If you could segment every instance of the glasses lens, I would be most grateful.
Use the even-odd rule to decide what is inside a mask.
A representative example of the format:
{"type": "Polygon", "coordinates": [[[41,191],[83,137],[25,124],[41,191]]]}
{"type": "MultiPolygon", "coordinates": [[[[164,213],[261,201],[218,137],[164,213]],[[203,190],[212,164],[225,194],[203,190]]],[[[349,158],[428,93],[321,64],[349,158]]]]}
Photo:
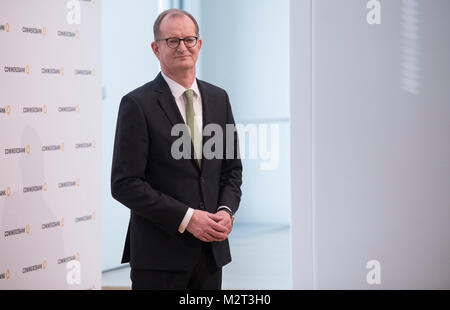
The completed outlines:
{"type": "Polygon", "coordinates": [[[168,46],[171,48],[177,48],[179,44],[179,42],[180,40],[176,38],[169,38],[167,41],[168,46]]]}
{"type": "Polygon", "coordinates": [[[184,39],[185,45],[188,47],[193,47],[195,46],[197,42],[197,38],[195,37],[188,37],[184,39]]]}

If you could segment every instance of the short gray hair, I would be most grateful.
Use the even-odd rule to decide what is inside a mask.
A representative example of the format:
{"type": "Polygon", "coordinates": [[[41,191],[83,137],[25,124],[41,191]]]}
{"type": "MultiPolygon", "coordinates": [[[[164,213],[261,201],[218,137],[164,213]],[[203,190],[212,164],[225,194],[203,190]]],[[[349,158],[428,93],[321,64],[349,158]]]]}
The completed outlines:
{"type": "Polygon", "coordinates": [[[196,35],[199,36],[199,27],[197,22],[193,16],[189,13],[183,10],[179,9],[168,9],[159,14],[159,15],[156,20],[153,27],[154,36],[154,40],[156,40],[160,39],[160,25],[163,19],[167,16],[180,16],[184,15],[190,18],[193,22],[195,26],[196,30],[196,35]]]}

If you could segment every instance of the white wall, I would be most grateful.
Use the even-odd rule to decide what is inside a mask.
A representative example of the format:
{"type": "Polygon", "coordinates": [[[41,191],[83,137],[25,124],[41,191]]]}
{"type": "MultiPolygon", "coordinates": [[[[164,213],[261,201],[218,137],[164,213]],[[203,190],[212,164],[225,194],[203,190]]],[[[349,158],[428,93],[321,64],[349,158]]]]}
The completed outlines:
{"type": "Polygon", "coordinates": [[[450,193],[447,188],[450,183],[450,141],[447,136],[450,131],[450,91],[447,84],[450,74],[450,39],[448,35],[450,6],[449,1],[381,1],[381,25],[368,25],[366,1],[349,0],[336,2],[319,0],[300,3],[291,0],[291,15],[300,17],[291,21],[291,43],[299,40],[306,44],[293,44],[291,49],[292,75],[291,121],[292,165],[292,221],[294,288],[347,289],[450,289],[450,225],[450,193]],[[371,259],[380,262],[381,284],[367,284],[369,270],[366,265],[371,259]]]}
{"type": "Polygon", "coordinates": [[[102,41],[103,85],[104,91],[102,128],[103,132],[102,181],[103,197],[102,204],[103,208],[102,243],[102,270],[116,267],[120,265],[129,217],[129,209],[119,203],[112,198],[110,188],[110,178],[113,147],[118,109],[122,96],[136,88],[154,79],[160,70],[159,63],[152,50],[150,44],[153,40],[153,24],[158,14],[158,1],[146,1],[136,0],[130,1],[108,0],[102,2],[103,17],[102,22],[102,41]]]}
{"type": "MultiPolygon", "coordinates": [[[[275,125],[279,126],[279,133],[276,140],[265,139],[269,142],[278,142],[278,166],[272,170],[261,170],[261,163],[265,162],[259,154],[256,159],[250,159],[249,144],[245,147],[246,153],[242,152],[243,160],[243,196],[235,223],[271,224],[290,225],[290,195],[289,180],[290,176],[289,149],[289,1],[257,0],[238,1],[207,0],[202,2],[202,27],[201,31],[204,42],[202,49],[202,76],[204,80],[224,88],[229,94],[234,116],[236,123],[244,125],[275,125]]],[[[240,136],[242,146],[244,136],[240,136]]],[[[261,146],[260,142],[256,141],[257,147],[261,146]]],[[[249,142],[248,136],[244,138],[249,142]]]]}

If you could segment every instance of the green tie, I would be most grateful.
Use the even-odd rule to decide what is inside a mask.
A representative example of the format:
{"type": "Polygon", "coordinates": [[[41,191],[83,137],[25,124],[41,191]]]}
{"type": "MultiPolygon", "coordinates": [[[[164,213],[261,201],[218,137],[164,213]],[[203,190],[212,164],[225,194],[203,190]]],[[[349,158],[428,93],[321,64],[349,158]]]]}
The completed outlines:
{"type": "Polygon", "coordinates": [[[187,103],[186,106],[186,118],[187,124],[190,130],[191,137],[194,148],[195,154],[196,154],[195,158],[196,158],[199,165],[201,167],[202,145],[202,135],[201,135],[195,120],[195,114],[193,104],[194,91],[191,89],[187,89],[184,93],[187,103]]]}

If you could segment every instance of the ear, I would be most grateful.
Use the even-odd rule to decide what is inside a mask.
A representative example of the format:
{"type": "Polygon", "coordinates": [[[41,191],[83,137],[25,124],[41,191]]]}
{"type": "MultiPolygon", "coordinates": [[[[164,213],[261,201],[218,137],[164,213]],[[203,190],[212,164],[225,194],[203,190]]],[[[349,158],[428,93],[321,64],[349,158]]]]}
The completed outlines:
{"type": "Polygon", "coordinates": [[[159,60],[160,58],[159,47],[157,43],[158,42],[152,42],[151,45],[151,47],[155,55],[159,60]]]}

